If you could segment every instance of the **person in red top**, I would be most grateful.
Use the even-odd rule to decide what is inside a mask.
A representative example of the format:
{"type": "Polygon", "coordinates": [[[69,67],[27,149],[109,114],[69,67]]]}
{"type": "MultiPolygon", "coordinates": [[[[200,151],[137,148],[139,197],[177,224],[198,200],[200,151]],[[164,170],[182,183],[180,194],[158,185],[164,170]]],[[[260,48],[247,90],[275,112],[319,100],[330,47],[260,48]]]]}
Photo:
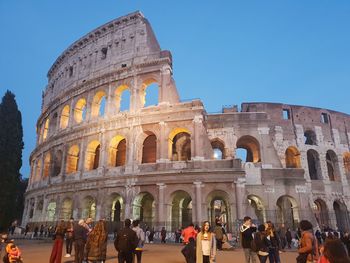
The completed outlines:
{"type": "Polygon", "coordinates": [[[189,242],[189,240],[192,236],[192,238],[196,239],[196,237],[198,232],[195,230],[194,225],[192,222],[189,226],[182,231],[182,235],[184,244],[188,244],[189,242]]]}

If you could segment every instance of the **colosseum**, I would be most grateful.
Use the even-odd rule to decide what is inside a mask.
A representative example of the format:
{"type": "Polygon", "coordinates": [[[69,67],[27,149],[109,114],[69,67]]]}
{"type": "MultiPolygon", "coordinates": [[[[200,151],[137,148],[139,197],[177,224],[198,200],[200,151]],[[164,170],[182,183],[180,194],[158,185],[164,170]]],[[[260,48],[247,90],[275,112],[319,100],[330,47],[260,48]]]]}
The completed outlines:
{"type": "Polygon", "coordinates": [[[30,157],[31,172],[29,185],[26,192],[23,225],[51,223],[61,219],[92,217],[96,220],[105,218],[113,227],[126,218],[141,219],[146,225],[157,228],[165,226],[170,232],[191,222],[198,223],[208,218],[212,223],[216,217],[221,217],[229,231],[234,231],[244,216],[248,215],[260,222],[268,220],[294,228],[301,219],[310,219],[315,225],[343,229],[350,228],[349,212],[350,202],[350,115],[326,109],[275,103],[244,103],[240,106],[224,107],[220,114],[208,114],[200,100],[182,101],[179,97],[172,72],[172,57],[169,51],[161,49],[149,22],[140,12],[135,12],[107,23],[92,31],[75,42],[60,55],[48,71],[48,83],[43,93],[41,114],[37,122],[37,144],[30,157]],[[154,106],[149,104],[151,89],[158,95],[154,106]]]}

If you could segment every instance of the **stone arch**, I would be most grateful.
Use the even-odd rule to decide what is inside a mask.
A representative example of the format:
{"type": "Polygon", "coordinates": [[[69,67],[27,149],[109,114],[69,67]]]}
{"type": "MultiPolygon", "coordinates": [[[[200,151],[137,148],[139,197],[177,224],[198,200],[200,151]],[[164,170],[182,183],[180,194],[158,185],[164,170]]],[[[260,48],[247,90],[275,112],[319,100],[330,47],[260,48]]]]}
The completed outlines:
{"type": "Polygon", "coordinates": [[[150,227],[154,225],[155,219],[155,200],[153,196],[153,195],[148,192],[141,192],[134,198],[133,203],[132,212],[133,210],[133,217],[134,219],[138,219],[140,220],[148,226],[150,227]]]}
{"type": "Polygon", "coordinates": [[[42,167],[42,159],[41,157],[37,159],[36,164],[36,169],[35,173],[36,171],[35,181],[39,181],[41,177],[42,167]]]}
{"type": "Polygon", "coordinates": [[[86,100],[84,98],[80,98],[76,103],[73,111],[74,113],[74,118],[75,122],[79,124],[80,123],[86,119],[86,100]]]}
{"type": "Polygon", "coordinates": [[[119,85],[115,90],[115,100],[116,112],[125,111],[129,110],[130,108],[130,98],[129,99],[128,106],[126,102],[125,104],[127,105],[124,107],[122,107],[123,99],[124,96],[127,91],[129,92],[129,98],[130,96],[131,98],[130,89],[129,85],[125,84],[121,84],[123,85],[119,85]]]}
{"type": "Polygon", "coordinates": [[[309,149],[307,152],[307,156],[309,175],[311,180],[320,180],[322,179],[322,175],[320,161],[319,155],[317,151],[312,149],[309,149]]]}
{"type": "Polygon", "coordinates": [[[50,122],[49,118],[47,118],[44,125],[43,134],[43,141],[45,141],[47,139],[49,131],[49,126],[50,122]]]}
{"type": "Polygon", "coordinates": [[[259,196],[255,195],[249,195],[247,196],[248,202],[252,212],[249,216],[254,219],[259,220],[257,221],[261,224],[265,222],[266,222],[266,214],[265,207],[262,200],[259,196]]]}
{"type": "Polygon", "coordinates": [[[95,220],[96,214],[96,203],[95,198],[89,195],[82,200],[82,218],[86,219],[87,218],[91,218],[94,220],[95,220]]]}
{"type": "Polygon", "coordinates": [[[126,139],[125,137],[120,135],[115,135],[117,136],[113,137],[109,145],[109,152],[108,165],[113,167],[124,166],[126,162],[126,139]]]}
{"type": "Polygon", "coordinates": [[[69,105],[65,105],[62,110],[61,112],[60,121],[60,129],[64,129],[68,127],[70,115],[70,107],[69,105]]]}
{"type": "Polygon", "coordinates": [[[335,200],[333,204],[333,208],[335,213],[336,224],[338,229],[342,231],[348,230],[350,227],[349,213],[347,207],[344,202],[343,202],[340,200],[335,200]]]}
{"type": "Polygon", "coordinates": [[[191,222],[192,224],[192,199],[190,195],[190,194],[183,190],[178,190],[174,192],[173,192],[170,197],[171,201],[171,208],[170,215],[171,221],[172,231],[174,231],[182,227],[187,227],[191,222]]]}
{"type": "MultiPolygon", "coordinates": [[[[159,85],[158,81],[154,78],[148,78],[142,82],[141,90],[140,95],[141,107],[150,106],[153,104],[151,103],[147,103],[147,100],[145,100],[150,98],[147,95],[147,89],[157,89],[157,100],[156,104],[158,104],[159,90],[159,85]]],[[[152,92],[152,95],[154,95],[154,92],[152,92]]],[[[153,102],[155,101],[153,100],[152,100],[153,102]]]]}
{"type": "Polygon", "coordinates": [[[343,155],[343,159],[344,169],[346,174],[350,174],[350,152],[345,152],[343,155]]]}
{"type": "Polygon", "coordinates": [[[88,145],[86,149],[86,152],[85,157],[86,155],[85,162],[85,170],[88,171],[96,169],[99,167],[100,153],[101,146],[99,141],[95,140],[92,140],[88,145]]]}
{"type": "Polygon", "coordinates": [[[327,205],[325,201],[319,198],[315,200],[313,204],[313,212],[316,220],[321,229],[323,229],[324,226],[329,226],[329,218],[327,205]]]}
{"type": "Polygon", "coordinates": [[[299,214],[298,205],[296,201],[293,197],[287,195],[283,195],[278,198],[276,203],[277,207],[277,213],[276,224],[279,225],[285,224],[286,228],[296,229],[297,225],[300,220],[299,214]]]}
{"type": "Polygon", "coordinates": [[[291,146],[286,149],[285,156],[286,168],[301,168],[300,152],[299,151],[295,146],[291,146]]]}
{"type": "Polygon", "coordinates": [[[176,128],[172,130],[172,131],[169,135],[168,139],[169,143],[169,159],[175,161],[184,161],[191,160],[191,134],[189,130],[185,128],[176,128]]]}
{"type": "Polygon", "coordinates": [[[237,140],[236,147],[237,148],[245,149],[247,151],[246,156],[246,162],[252,162],[254,163],[261,162],[260,147],[259,141],[255,138],[252,136],[248,135],[244,135],[237,140]]]}
{"type": "Polygon", "coordinates": [[[62,152],[61,150],[57,150],[54,155],[53,164],[53,172],[52,176],[57,176],[61,173],[62,163],[62,152]]]}
{"type": "Polygon", "coordinates": [[[48,178],[50,174],[51,162],[51,155],[48,151],[45,155],[44,160],[43,178],[43,179],[47,179],[48,178]]]}
{"type": "Polygon", "coordinates": [[[61,207],[60,218],[60,219],[65,220],[69,220],[73,215],[73,200],[71,198],[67,197],[68,198],[63,199],[61,207]]]}
{"type": "Polygon", "coordinates": [[[304,143],[307,145],[317,145],[317,140],[316,133],[312,130],[306,130],[304,133],[304,143]]]}
{"type": "Polygon", "coordinates": [[[73,173],[78,171],[79,157],[80,150],[78,145],[74,145],[69,148],[67,156],[66,171],[67,174],[73,173]]]}
{"type": "Polygon", "coordinates": [[[207,212],[209,221],[212,226],[215,226],[216,220],[217,219],[219,218],[223,224],[226,224],[227,230],[229,232],[233,223],[234,222],[231,222],[232,217],[231,216],[232,211],[231,211],[229,194],[225,191],[221,190],[214,190],[209,193],[206,198],[208,211],[207,212]]]}
{"type": "Polygon", "coordinates": [[[55,221],[56,213],[57,204],[55,200],[51,199],[47,206],[46,213],[46,221],[51,221],[51,222],[55,221]]]}
{"type": "Polygon", "coordinates": [[[331,150],[328,150],[326,154],[326,159],[328,175],[330,181],[340,181],[340,173],[339,164],[337,156],[335,152],[331,150]]]}
{"type": "Polygon", "coordinates": [[[109,197],[108,204],[107,202],[110,220],[111,221],[117,223],[119,223],[123,220],[125,212],[125,203],[123,197],[118,193],[112,193],[109,197]]]}
{"type": "Polygon", "coordinates": [[[211,140],[211,144],[213,151],[213,158],[218,160],[225,159],[225,145],[223,141],[218,138],[214,138],[216,139],[211,140]]]}
{"type": "Polygon", "coordinates": [[[91,117],[94,118],[104,115],[106,106],[106,99],[107,97],[105,91],[101,90],[97,92],[96,93],[93,98],[91,108],[91,117]]]}
{"type": "Polygon", "coordinates": [[[154,163],[156,162],[157,154],[157,139],[156,135],[152,132],[146,131],[147,132],[143,132],[148,136],[144,139],[142,149],[142,163],[154,163]]]}

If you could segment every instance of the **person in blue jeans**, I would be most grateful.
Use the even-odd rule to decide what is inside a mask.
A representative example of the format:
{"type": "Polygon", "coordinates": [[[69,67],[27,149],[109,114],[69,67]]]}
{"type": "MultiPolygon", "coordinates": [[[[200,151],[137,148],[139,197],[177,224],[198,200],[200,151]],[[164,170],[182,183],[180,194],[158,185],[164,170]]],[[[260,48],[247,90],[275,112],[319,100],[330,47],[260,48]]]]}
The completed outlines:
{"type": "Polygon", "coordinates": [[[267,223],[265,224],[267,239],[269,243],[269,262],[272,263],[280,263],[280,258],[279,254],[280,246],[280,240],[278,235],[276,231],[275,230],[273,223],[271,221],[267,221],[267,223]]]}
{"type": "Polygon", "coordinates": [[[257,230],[250,217],[246,216],[243,220],[243,224],[240,228],[240,229],[242,244],[246,261],[246,263],[256,263],[256,257],[257,253],[252,250],[251,244],[253,240],[253,235],[256,231],[257,230]]]}

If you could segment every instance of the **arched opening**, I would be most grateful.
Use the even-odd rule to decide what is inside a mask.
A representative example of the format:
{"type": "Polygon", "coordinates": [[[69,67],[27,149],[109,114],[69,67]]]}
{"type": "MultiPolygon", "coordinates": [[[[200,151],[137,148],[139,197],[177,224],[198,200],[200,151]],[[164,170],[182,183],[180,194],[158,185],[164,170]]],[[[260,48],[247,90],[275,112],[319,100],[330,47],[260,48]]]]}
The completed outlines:
{"type": "Polygon", "coordinates": [[[329,220],[328,211],[326,203],[322,200],[320,199],[318,199],[314,201],[313,206],[313,211],[316,220],[321,229],[322,229],[326,226],[329,226],[329,220]]]}
{"type": "Polygon", "coordinates": [[[317,138],[315,132],[312,130],[308,130],[304,132],[304,143],[307,145],[317,145],[317,138]]]}
{"type": "Polygon", "coordinates": [[[60,216],[62,220],[70,220],[68,219],[72,218],[73,212],[73,203],[72,199],[68,198],[67,198],[63,200],[61,210],[60,216]]]}
{"type": "Polygon", "coordinates": [[[236,146],[237,149],[242,149],[246,150],[246,157],[245,161],[248,162],[252,162],[254,163],[261,162],[260,152],[260,148],[258,140],[251,136],[247,135],[245,136],[243,136],[237,141],[236,146]]]}
{"type": "Polygon", "coordinates": [[[338,160],[337,156],[335,152],[331,150],[328,150],[326,154],[326,158],[327,168],[329,179],[331,181],[340,181],[340,173],[338,160]]]}
{"type": "Polygon", "coordinates": [[[129,88],[127,85],[120,85],[115,91],[116,110],[116,112],[120,112],[127,111],[130,109],[130,98],[131,96],[129,88]]]}
{"type": "Polygon", "coordinates": [[[349,230],[350,224],[348,211],[346,205],[342,202],[338,200],[333,203],[333,208],[335,213],[336,221],[337,228],[341,231],[349,230]]]}
{"type": "Polygon", "coordinates": [[[54,165],[53,169],[53,173],[52,176],[57,176],[61,173],[62,159],[62,151],[60,150],[58,150],[55,154],[53,165],[54,165]]]}
{"type": "Polygon", "coordinates": [[[68,174],[73,173],[78,171],[79,155],[79,147],[76,145],[74,145],[69,148],[67,156],[66,173],[68,174]]]}
{"type": "Polygon", "coordinates": [[[88,171],[96,169],[99,167],[100,151],[100,145],[99,141],[95,141],[97,140],[90,142],[87,147],[86,153],[85,166],[85,170],[88,171]]]}
{"type": "Polygon", "coordinates": [[[106,99],[106,93],[103,91],[98,91],[93,98],[92,102],[91,113],[91,117],[94,118],[101,116],[104,116],[105,111],[106,99]]]}
{"type": "Polygon", "coordinates": [[[226,227],[228,232],[232,230],[231,229],[233,222],[231,222],[231,212],[229,204],[229,198],[227,193],[223,191],[219,190],[215,190],[209,194],[207,198],[208,210],[208,218],[212,226],[215,226],[216,220],[219,219],[226,227]]]}
{"type": "Polygon", "coordinates": [[[343,160],[345,173],[348,175],[350,174],[350,152],[345,152],[343,155],[343,160]]]}
{"type": "Polygon", "coordinates": [[[141,221],[147,225],[147,226],[152,227],[154,223],[155,215],[155,203],[154,198],[150,193],[146,192],[142,192],[136,196],[133,202],[133,218],[139,219],[141,221]]]}
{"type": "Polygon", "coordinates": [[[286,168],[301,168],[301,166],[300,153],[296,147],[292,146],[290,147],[288,147],[285,153],[285,156],[286,168]]]}
{"type": "Polygon", "coordinates": [[[157,105],[158,103],[159,86],[155,79],[149,79],[145,81],[144,81],[142,85],[140,96],[141,96],[141,106],[143,107],[147,107],[153,105],[157,105]]]}
{"type": "Polygon", "coordinates": [[[156,161],[157,142],[157,138],[156,137],[153,133],[149,132],[147,137],[146,138],[143,143],[142,156],[142,163],[155,163],[156,161]]]}
{"type": "Polygon", "coordinates": [[[170,133],[169,138],[169,159],[173,161],[184,161],[191,160],[191,137],[190,133],[187,129],[183,128],[176,128],[170,133]]]}
{"type": "Polygon", "coordinates": [[[123,136],[117,135],[111,140],[109,148],[109,165],[112,166],[116,167],[120,166],[124,166],[126,162],[126,140],[123,136]]]}
{"type": "Polygon", "coordinates": [[[307,151],[307,155],[308,167],[310,178],[312,180],[321,180],[322,178],[321,167],[320,165],[319,154],[314,150],[311,149],[307,151]]]}
{"type": "Polygon", "coordinates": [[[281,196],[277,201],[276,206],[277,204],[277,219],[276,224],[279,225],[285,224],[286,228],[296,229],[298,225],[299,219],[300,221],[299,214],[297,203],[295,199],[289,196],[281,196]]]}
{"type": "Polygon", "coordinates": [[[92,218],[94,221],[96,214],[96,203],[93,197],[89,196],[88,196],[84,198],[82,204],[82,218],[92,218]]]}
{"type": "Polygon", "coordinates": [[[74,118],[76,122],[76,123],[80,123],[86,119],[86,100],[84,98],[80,98],[75,105],[74,110],[74,118]]]}
{"type": "Polygon", "coordinates": [[[36,181],[39,181],[41,177],[41,172],[42,172],[41,168],[42,168],[41,162],[42,162],[41,158],[38,158],[36,164],[36,181]]]}
{"type": "Polygon", "coordinates": [[[266,215],[265,208],[261,199],[261,198],[255,195],[248,195],[248,197],[247,197],[249,205],[250,205],[248,211],[247,210],[248,216],[249,216],[253,219],[257,220],[260,224],[264,224],[262,223],[266,222],[266,215]]]}
{"type": "Polygon", "coordinates": [[[65,105],[63,109],[62,110],[60,120],[60,128],[63,129],[67,128],[69,123],[70,109],[69,105],[65,105]]]}
{"type": "Polygon", "coordinates": [[[192,223],[192,198],[187,192],[180,190],[178,191],[177,191],[172,194],[171,215],[172,231],[174,231],[181,228],[181,227],[185,227],[192,223]]]}
{"type": "Polygon", "coordinates": [[[211,145],[213,150],[213,159],[218,160],[226,159],[225,158],[225,149],[224,144],[221,140],[217,139],[211,141],[211,145]]]}
{"type": "Polygon", "coordinates": [[[45,221],[55,221],[56,209],[56,202],[52,200],[51,200],[48,205],[47,207],[47,211],[46,216],[47,214],[47,220],[45,221]]]}
{"type": "Polygon", "coordinates": [[[118,223],[121,222],[122,218],[122,214],[124,213],[124,203],[122,197],[118,194],[113,194],[111,197],[111,213],[110,215],[111,221],[118,223]]]}
{"type": "Polygon", "coordinates": [[[44,126],[43,135],[43,141],[45,141],[47,139],[49,130],[49,119],[46,119],[44,126]]]}
{"type": "Polygon", "coordinates": [[[45,154],[44,163],[43,178],[45,179],[49,177],[51,164],[51,154],[49,153],[47,153],[45,154]]]}

